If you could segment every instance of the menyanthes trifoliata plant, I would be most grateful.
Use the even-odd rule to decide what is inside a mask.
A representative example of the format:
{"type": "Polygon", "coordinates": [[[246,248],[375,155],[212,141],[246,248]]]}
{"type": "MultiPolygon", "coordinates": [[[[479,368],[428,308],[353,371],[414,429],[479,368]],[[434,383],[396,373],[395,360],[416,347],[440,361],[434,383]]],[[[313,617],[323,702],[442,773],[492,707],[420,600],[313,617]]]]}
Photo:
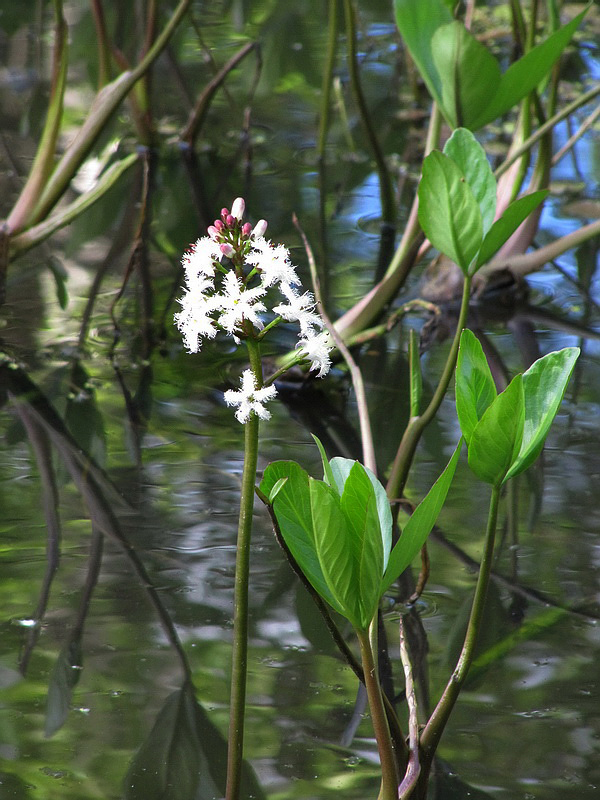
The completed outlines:
{"type": "Polygon", "coordinates": [[[236,345],[245,345],[250,366],[241,375],[241,389],[225,391],[225,402],[236,409],[235,418],[244,425],[244,457],[237,542],[234,593],[232,667],[226,797],[231,800],[239,798],[243,746],[247,652],[249,560],[258,449],[259,422],[271,416],[265,404],[277,395],[275,383],[278,376],[296,364],[305,364],[321,378],[330,370],[331,337],[317,311],[314,296],[303,290],[288,249],[265,238],[267,222],[261,219],[255,226],[243,222],[245,201],[237,197],[230,210],[223,208],[219,219],[208,227],[207,235],[197,240],[182,257],[186,286],[175,319],[189,353],[198,353],[203,339],[212,339],[219,333],[232,338],[236,345]],[[260,342],[276,325],[298,325],[298,339],[293,357],[278,371],[264,379],[260,351],[260,342]]]}

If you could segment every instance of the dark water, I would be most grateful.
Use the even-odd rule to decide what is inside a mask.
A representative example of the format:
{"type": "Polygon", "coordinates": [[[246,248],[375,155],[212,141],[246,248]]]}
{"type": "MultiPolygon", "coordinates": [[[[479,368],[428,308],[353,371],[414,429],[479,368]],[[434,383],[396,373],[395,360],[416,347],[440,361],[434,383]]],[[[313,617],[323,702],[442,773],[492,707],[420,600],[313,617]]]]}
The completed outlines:
{"type": "MultiPolygon", "coordinates": [[[[143,283],[135,273],[119,295],[137,221],[140,176],[132,170],[104,202],[11,267],[0,332],[10,360],[1,367],[0,452],[0,761],[0,798],[122,798],[128,783],[144,784],[132,762],[156,723],[173,749],[206,766],[199,798],[212,797],[227,729],[232,590],[243,431],[222,401],[222,390],[237,382],[244,355],[217,341],[195,356],[186,355],[171,324],[179,255],[201,231],[201,210],[211,218],[236,195],[245,194],[252,219],[267,217],[273,240],[287,242],[302,272],[306,262],[290,220],[296,210],[311,238],[318,240],[318,178],[314,151],[326,21],[320,3],[298,2],[195,9],[216,62],[222,65],[249,36],[263,35],[263,65],[247,136],[242,129],[255,67],[251,57],[216,97],[199,141],[195,185],[203,199],[198,213],[181,154],[172,141],[186,117],[187,104],[166,59],[156,76],[156,118],[161,144],[155,174],[150,256],[153,291],[154,345],[143,334],[143,283]],[[184,724],[173,725],[173,709],[191,704],[188,675],[201,708],[198,740],[184,724]],[[83,314],[95,275],[110,254],[86,336],[80,337],[83,314]],[[61,308],[49,263],[65,268],[68,303],[61,308]],[[157,591],[149,593],[144,570],[157,591]]],[[[480,656],[439,749],[445,772],[437,796],[567,800],[597,797],[600,777],[598,480],[600,475],[598,337],[582,338],[578,326],[598,327],[597,247],[588,244],[532,278],[530,304],[501,320],[481,309],[473,319],[509,370],[518,370],[535,354],[579,343],[585,350],[547,445],[541,468],[525,475],[502,509],[502,527],[480,656]]],[[[278,798],[370,797],[378,791],[378,762],[367,714],[351,736],[357,680],[338,658],[310,602],[284,562],[263,509],[256,509],[251,568],[251,628],[246,753],[257,779],[246,778],[249,796],[278,798]]],[[[475,580],[471,560],[479,557],[489,496],[462,464],[430,549],[433,572],[414,616],[414,644],[429,650],[422,664],[421,706],[435,702],[454,663],[475,580]]],[[[332,120],[327,196],[332,308],[345,309],[371,285],[377,256],[379,192],[348,91],[342,55],[339,73],[351,123],[346,131],[339,113],[332,120]]],[[[333,454],[359,456],[355,409],[343,373],[338,370],[305,392],[283,386],[271,420],[262,426],[260,467],[277,458],[294,458],[318,476],[320,463],[309,432],[318,433],[333,454]]],[[[3,79],[0,93],[7,151],[16,159],[2,167],[6,210],[32,155],[47,86],[47,52],[34,22],[9,13],[4,1],[3,79]]],[[[373,3],[361,21],[362,77],[388,151],[406,159],[422,133],[394,116],[399,91],[394,33],[387,3],[373,3]]],[[[385,470],[405,420],[404,339],[397,333],[362,353],[380,465],[385,470]]],[[[583,139],[573,160],[563,160],[552,177],[561,182],[544,215],[539,241],[545,242],[590,220],[576,214],[575,199],[598,197],[598,132],[583,139]]],[[[420,498],[438,475],[459,434],[451,400],[424,436],[408,494],[420,498]]],[[[89,102],[92,26],[88,9],[73,3],[67,8],[72,29],[72,127],[89,102]]],[[[189,31],[176,41],[174,55],[192,95],[211,77],[196,38],[189,31]]],[[[425,380],[434,381],[446,357],[444,343],[424,356],[425,380]]],[[[397,614],[391,609],[386,623],[398,683],[397,614]]],[[[112,121],[127,151],[135,143],[123,118],[112,121]]],[[[153,777],[137,797],[152,797],[158,782],[153,777]]],[[[145,750],[145,768],[161,759],[145,750]]],[[[292,343],[282,335],[276,345],[282,350],[292,343]]]]}

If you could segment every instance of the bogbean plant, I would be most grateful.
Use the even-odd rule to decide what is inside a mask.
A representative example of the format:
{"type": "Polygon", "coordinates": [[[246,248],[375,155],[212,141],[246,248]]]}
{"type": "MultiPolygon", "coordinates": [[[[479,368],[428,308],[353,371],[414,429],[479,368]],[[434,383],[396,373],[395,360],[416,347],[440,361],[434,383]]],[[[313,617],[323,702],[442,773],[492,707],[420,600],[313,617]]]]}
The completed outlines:
{"type": "MultiPolygon", "coordinates": [[[[320,442],[316,440],[323,462],[323,480],[315,479],[293,460],[268,464],[259,487],[255,488],[259,421],[270,417],[266,404],[276,396],[275,380],[292,364],[303,364],[322,377],[329,371],[332,341],[310,292],[303,292],[288,250],[265,239],[267,223],[262,220],[254,227],[243,222],[244,201],[237,199],[183,257],[186,285],[176,321],[189,351],[198,352],[202,340],[223,333],[247,349],[249,368],[243,372],[240,391],[228,390],[224,398],[246,430],[236,561],[230,716],[226,800],[240,797],[247,656],[249,553],[255,489],[269,507],[277,534],[291,563],[315,597],[331,628],[335,630],[327,605],[349,622],[356,634],[363,669],[356,668],[366,688],[382,771],[379,800],[424,797],[433,756],[472,662],[488,584],[502,487],[536,460],[559,407],[579,351],[571,347],[542,357],[498,394],[482,348],[475,336],[465,327],[471,278],[546,195],[541,191],[516,201],[496,221],[496,182],[481,147],[469,131],[458,128],[442,152],[434,151],[425,158],[419,193],[421,226],[433,245],[457,262],[464,273],[465,290],[456,335],[432,402],[434,414],[454,372],[456,408],[462,435],[446,468],[401,530],[394,520],[390,504],[397,482],[389,481],[387,491],[374,473],[359,462],[344,458],[328,459],[320,442]],[[414,693],[407,684],[407,696],[411,696],[410,736],[406,741],[392,705],[380,690],[377,665],[377,624],[381,598],[422,549],[448,494],[460,453],[466,443],[469,466],[476,478],[491,486],[490,506],[481,565],[461,655],[429,720],[418,720],[414,693]],[[298,345],[285,367],[264,379],[260,351],[261,341],[280,324],[296,324],[299,329],[298,345]]],[[[421,429],[417,430],[411,449],[400,444],[400,472],[407,474],[421,429]]],[[[411,385],[420,385],[418,361],[411,359],[411,385]]],[[[420,416],[417,397],[414,419],[430,418],[432,405],[420,416]]]]}

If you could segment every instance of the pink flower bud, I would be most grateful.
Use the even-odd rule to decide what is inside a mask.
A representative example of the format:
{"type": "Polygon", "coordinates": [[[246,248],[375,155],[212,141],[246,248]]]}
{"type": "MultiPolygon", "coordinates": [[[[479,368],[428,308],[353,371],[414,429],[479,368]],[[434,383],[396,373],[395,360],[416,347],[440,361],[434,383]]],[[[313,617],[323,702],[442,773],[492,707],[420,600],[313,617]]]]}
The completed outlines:
{"type": "Polygon", "coordinates": [[[231,258],[234,254],[235,253],[234,249],[231,244],[225,243],[221,244],[220,245],[220,249],[221,251],[226,257],[231,258]]]}
{"type": "Polygon", "coordinates": [[[224,225],[222,221],[220,220],[215,220],[214,225],[215,228],[220,232],[224,229],[224,225]]]}
{"type": "Polygon", "coordinates": [[[252,231],[252,225],[249,223],[245,223],[242,227],[241,231],[243,236],[246,237],[250,236],[250,235],[252,231]]]}
{"type": "Polygon", "coordinates": [[[223,220],[227,220],[226,219],[229,214],[229,210],[225,207],[221,209],[221,217],[223,220]]]}
{"type": "Polygon", "coordinates": [[[241,221],[244,215],[245,209],[245,202],[243,198],[239,197],[234,200],[231,210],[231,215],[237,220],[241,221]]]}
{"type": "Polygon", "coordinates": [[[267,229],[268,224],[266,220],[262,219],[257,222],[252,231],[252,237],[263,237],[267,229]]]}
{"type": "Polygon", "coordinates": [[[230,214],[229,213],[225,219],[225,224],[230,228],[234,226],[235,221],[234,217],[230,214]]]}
{"type": "Polygon", "coordinates": [[[213,241],[217,241],[219,237],[219,231],[216,226],[209,226],[207,230],[208,235],[213,241]]]}

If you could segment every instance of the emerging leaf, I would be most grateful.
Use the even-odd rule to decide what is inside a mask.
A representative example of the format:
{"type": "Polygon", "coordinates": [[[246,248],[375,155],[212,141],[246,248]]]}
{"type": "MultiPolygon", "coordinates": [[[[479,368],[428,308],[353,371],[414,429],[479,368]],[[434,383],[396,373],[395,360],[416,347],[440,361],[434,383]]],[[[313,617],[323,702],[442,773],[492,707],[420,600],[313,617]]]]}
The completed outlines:
{"type": "Polygon", "coordinates": [[[495,399],[497,395],[495,386],[488,363],[479,340],[470,330],[464,329],[461,335],[460,346],[457,361],[455,387],[457,413],[462,433],[468,446],[470,445],[472,434],[483,414],[495,399]]]}
{"type": "Polygon", "coordinates": [[[523,384],[522,375],[517,375],[503,392],[499,394],[487,409],[472,432],[468,453],[469,466],[479,479],[494,486],[498,486],[502,483],[518,452],[522,442],[525,414],[523,384]]]}
{"type": "Polygon", "coordinates": [[[490,260],[512,235],[520,225],[545,198],[549,190],[540,190],[524,196],[511,203],[500,218],[495,222],[485,236],[475,264],[471,274],[473,274],[482,266],[490,260]]]}
{"type": "Polygon", "coordinates": [[[518,456],[505,477],[505,481],[519,474],[530,466],[540,454],[550,427],[558,411],[569,380],[580,352],[579,348],[569,347],[559,351],[553,352],[536,361],[523,375],[525,418],[523,436],[518,456]]]}

